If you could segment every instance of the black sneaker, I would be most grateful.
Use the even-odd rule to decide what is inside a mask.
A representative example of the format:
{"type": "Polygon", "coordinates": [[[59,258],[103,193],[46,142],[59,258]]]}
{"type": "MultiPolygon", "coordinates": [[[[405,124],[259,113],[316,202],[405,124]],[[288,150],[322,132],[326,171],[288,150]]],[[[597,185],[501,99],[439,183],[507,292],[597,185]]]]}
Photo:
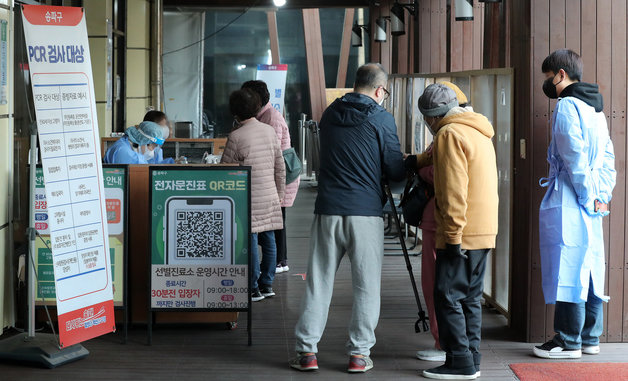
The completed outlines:
{"type": "Polygon", "coordinates": [[[557,344],[552,340],[551,340],[539,346],[535,346],[533,349],[534,355],[541,358],[552,359],[576,359],[581,358],[582,354],[581,349],[568,349],[564,348],[557,344]]]}
{"type": "Polygon", "coordinates": [[[276,295],[273,291],[271,286],[262,286],[260,289],[261,294],[266,298],[269,298],[276,295]]]}
{"type": "Polygon", "coordinates": [[[462,368],[452,368],[447,365],[443,365],[438,367],[422,371],[422,374],[424,377],[432,379],[453,380],[471,380],[475,379],[479,376],[475,366],[473,366],[462,368]]]}
{"type": "Polygon", "coordinates": [[[254,289],[251,294],[251,300],[254,302],[260,301],[264,299],[265,297],[261,294],[259,289],[254,289]]]}

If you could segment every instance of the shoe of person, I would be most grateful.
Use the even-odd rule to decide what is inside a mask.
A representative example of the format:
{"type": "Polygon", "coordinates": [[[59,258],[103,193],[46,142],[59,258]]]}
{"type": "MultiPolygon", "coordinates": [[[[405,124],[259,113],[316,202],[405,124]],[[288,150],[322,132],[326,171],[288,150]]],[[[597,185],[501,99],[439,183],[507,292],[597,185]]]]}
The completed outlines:
{"type": "Polygon", "coordinates": [[[373,368],[373,362],[369,356],[357,355],[351,355],[349,360],[348,371],[350,373],[363,373],[373,368]]]}
{"type": "Polygon", "coordinates": [[[464,368],[452,368],[446,365],[443,365],[438,367],[430,369],[425,370],[421,373],[425,378],[447,380],[472,380],[477,378],[479,371],[476,371],[476,367],[472,366],[464,368]]]}
{"type": "Polygon", "coordinates": [[[289,266],[286,264],[285,263],[282,267],[282,272],[288,272],[289,270],[289,266]]]}
{"type": "Polygon", "coordinates": [[[264,286],[260,288],[260,292],[262,296],[263,295],[264,298],[268,298],[272,297],[276,295],[274,291],[273,293],[272,287],[268,286],[264,286]]]}
{"type": "Polygon", "coordinates": [[[432,349],[420,350],[416,352],[416,357],[421,360],[426,361],[445,362],[446,360],[446,354],[444,351],[433,348],[432,349]]]}
{"type": "Polygon", "coordinates": [[[318,369],[316,354],[312,353],[298,353],[297,356],[289,361],[289,365],[293,368],[302,371],[310,371],[318,369]]]}
{"type": "Polygon", "coordinates": [[[284,272],[283,266],[280,264],[279,263],[276,267],[275,274],[278,274],[284,272]]]}
{"type": "Polygon", "coordinates": [[[589,346],[587,346],[583,345],[581,350],[583,354],[594,355],[596,355],[600,353],[600,349],[599,345],[589,346]]]}
{"type": "Polygon", "coordinates": [[[581,358],[582,352],[580,349],[567,349],[562,347],[551,340],[539,346],[534,346],[533,351],[534,355],[541,358],[552,359],[574,359],[581,358]]]}
{"type": "Polygon", "coordinates": [[[262,300],[265,298],[262,294],[259,289],[255,289],[251,294],[251,299],[253,302],[257,302],[262,300]]]}

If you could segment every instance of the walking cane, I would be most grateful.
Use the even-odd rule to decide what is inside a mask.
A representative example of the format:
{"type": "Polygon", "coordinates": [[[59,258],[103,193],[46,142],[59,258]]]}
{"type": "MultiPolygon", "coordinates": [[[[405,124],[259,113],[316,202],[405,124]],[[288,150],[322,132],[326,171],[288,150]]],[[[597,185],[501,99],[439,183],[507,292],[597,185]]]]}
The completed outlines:
{"type": "Polygon", "coordinates": [[[421,324],[425,332],[429,330],[428,319],[422,307],[415,279],[413,273],[413,271],[406,245],[406,243],[401,230],[401,226],[394,201],[389,185],[385,184],[384,188],[389,202],[391,206],[394,220],[397,227],[399,238],[406,264],[407,270],[408,270],[413,290],[419,311],[418,312],[419,319],[415,322],[415,332],[421,332],[421,324]]]}

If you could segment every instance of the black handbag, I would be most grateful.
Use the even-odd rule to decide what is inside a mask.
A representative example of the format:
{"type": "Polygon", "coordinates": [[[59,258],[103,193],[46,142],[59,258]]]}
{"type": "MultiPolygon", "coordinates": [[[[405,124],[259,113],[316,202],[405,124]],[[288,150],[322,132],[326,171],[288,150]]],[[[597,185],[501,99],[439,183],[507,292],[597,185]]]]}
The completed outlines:
{"type": "Polygon", "coordinates": [[[412,226],[418,226],[421,222],[424,210],[429,201],[434,195],[433,187],[422,180],[418,174],[413,173],[407,182],[400,204],[404,218],[404,222],[412,226]]]}

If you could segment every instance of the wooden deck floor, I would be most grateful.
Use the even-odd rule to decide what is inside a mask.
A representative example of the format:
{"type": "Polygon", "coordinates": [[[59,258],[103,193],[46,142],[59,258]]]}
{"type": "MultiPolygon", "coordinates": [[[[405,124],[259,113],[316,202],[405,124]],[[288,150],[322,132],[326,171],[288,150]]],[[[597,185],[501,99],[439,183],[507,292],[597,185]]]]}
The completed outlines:
{"type": "MultiPolygon", "coordinates": [[[[86,359],[51,370],[34,368],[12,363],[0,363],[0,381],[49,380],[77,381],[88,380],[253,380],[257,381],[302,380],[412,380],[421,379],[419,371],[436,365],[414,359],[415,350],[432,346],[430,333],[414,334],[414,323],[417,311],[403,257],[387,256],[384,260],[381,317],[377,332],[377,343],[373,349],[374,370],[362,375],[350,375],[346,373],[347,358],[344,349],[352,303],[348,260],[344,260],[339,269],[335,285],[335,292],[325,334],[319,346],[319,372],[304,374],[290,369],[286,363],[293,354],[294,336],[293,332],[304,283],[298,274],[305,272],[315,190],[306,184],[302,187],[296,205],[288,210],[289,260],[290,272],[277,275],[274,286],[278,296],[254,304],[253,333],[253,346],[247,347],[246,317],[241,314],[238,329],[227,331],[223,325],[157,325],[154,331],[152,346],[146,346],[146,327],[132,327],[127,345],[120,344],[120,334],[107,335],[84,343],[90,354],[86,359]]],[[[517,380],[508,365],[512,363],[546,361],[531,356],[531,344],[511,341],[504,317],[488,309],[484,311],[482,380],[517,380]]],[[[597,356],[587,356],[575,361],[606,362],[628,361],[628,344],[602,344],[602,353],[597,356]]],[[[420,257],[411,257],[418,283],[420,257]]]]}

